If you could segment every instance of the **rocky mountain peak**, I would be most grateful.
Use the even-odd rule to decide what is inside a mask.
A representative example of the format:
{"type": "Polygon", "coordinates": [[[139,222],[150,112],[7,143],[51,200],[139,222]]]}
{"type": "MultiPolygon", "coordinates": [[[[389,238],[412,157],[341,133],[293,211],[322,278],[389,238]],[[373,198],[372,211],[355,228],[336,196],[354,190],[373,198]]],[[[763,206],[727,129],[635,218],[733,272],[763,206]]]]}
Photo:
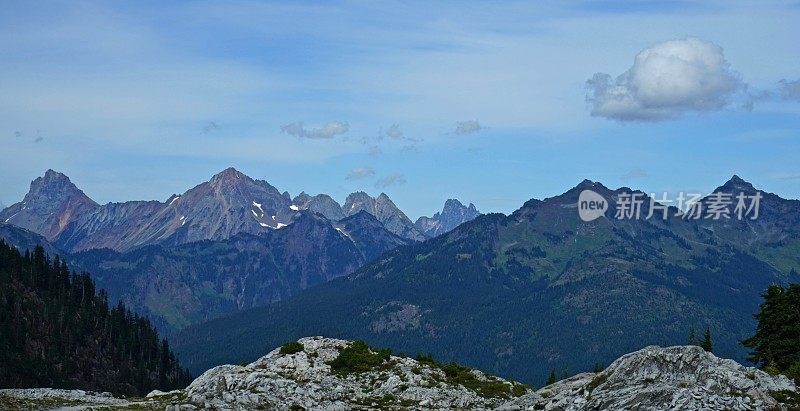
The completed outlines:
{"type": "Polygon", "coordinates": [[[420,217],[414,225],[429,237],[434,237],[450,231],[459,225],[465,222],[470,221],[481,214],[471,202],[468,207],[456,199],[448,199],[445,203],[442,211],[435,213],[433,217],[420,217]]]}
{"type": "Polygon", "coordinates": [[[65,174],[49,169],[48,169],[42,177],[38,177],[31,182],[29,193],[25,197],[29,199],[38,196],[47,196],[53,198],[62,198],[73,195],[86,196],[65,174]]]}
{"type": "Polygon", "coordinates": [[[351,216],[363,210],[373,215],[391,232],[403,238],[419,241],[426,239],[426,236],[416,228],[409,218],[403,213],[385,193],[381,193],[376,199],[364,192],[360,191],[349,194],[343,207],[344,216],[351,216]]]}
{"type": "Polygon", "coordinates": [[[213,186],[218,186],[218,185],[235,183],[243,179],[248,180],[252,180],[251,178],[240,172],[233,167],[229,167],[218,173],[213,176],[209,181],[213,186]]]}
{"type": "Polygon", "coordinates": [[[306,193],[303,192],[292,201],[293,206],[302,209],[307,209],[320,214],[332,221],[338,221],[346,216],[338,202],[326,194],[319,194],[312,197],[306,193]]]}
{"type": "Polygon", "coordinates": [[[50,169],[42,176],[37,178],[31,182],[29,191],[21,202],[15,204],[0,212],[0,220],[41,234],[50,240],[60,233],[71,220],[84,213],[98,206],[98,204],[85,195],[67,176],[62,173],[50,169]]]}
{"type": "Polygon", "coordinates": [[[737,175],[733,175],[729,180],[715,190],[721,192],[743,192],[749,194],[756,193],[754,192],[759,191],[749,182],[741,178],[737,175]]]}

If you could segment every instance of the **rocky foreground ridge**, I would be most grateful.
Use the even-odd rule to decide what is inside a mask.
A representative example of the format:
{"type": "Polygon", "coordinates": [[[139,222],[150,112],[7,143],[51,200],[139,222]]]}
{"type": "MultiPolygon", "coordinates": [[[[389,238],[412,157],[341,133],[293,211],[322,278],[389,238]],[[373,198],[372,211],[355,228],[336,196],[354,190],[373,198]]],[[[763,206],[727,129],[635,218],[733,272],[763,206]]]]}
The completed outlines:
{"type": "Polygon", "coordinates": [[[308,337],[275,350],[245,366],[225,365],[212,368],[193,381],[186,389],[166,393],[155,391],[142,399],[116,398],[106,393],[93,393],[76,390],[30,389],[0,390],[0,409],[129,409],[177,410],[218,409],[244,410],[257,409],[312,409],[339,410],[362,409],[490,409],[513,410],[797,410],[798,390],[794,383],[783,376],[772,376],[757,369],[743,366],[731,360],[721,359],[694,346],[659,347],[651,346],[621,357],[600,373],[583,373],[534,391],[523,385],[452,364],[444,364],[423,358],[417,360],[368,349],[360,353],[355,348],[359,343],[320,337],[308,337]],[[353,361],[342,361],[340,357],[346,357],[353,361]]]}

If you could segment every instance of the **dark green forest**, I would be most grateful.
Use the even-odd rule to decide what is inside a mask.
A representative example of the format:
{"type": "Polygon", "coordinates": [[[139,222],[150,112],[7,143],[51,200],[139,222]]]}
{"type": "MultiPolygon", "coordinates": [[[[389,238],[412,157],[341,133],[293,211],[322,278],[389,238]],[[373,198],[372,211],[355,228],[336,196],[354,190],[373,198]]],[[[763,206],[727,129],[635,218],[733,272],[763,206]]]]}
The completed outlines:
{"type": "Polygon", "coordinates": [[[145,318],[133,313],[121,303],[110,308],[106,291],[97,289],[89,274],[72,272],[66,263],[57,256],[50,258],[41,246],[23,254],[0,239],[0,387],[7,388],[45,387],[109,391],[120,395],[143,395],[154,389],[169,390],[185,387],[191,380],[190,374],[180,365],[166,340],[160,338],[152,324],[145,318]]]}

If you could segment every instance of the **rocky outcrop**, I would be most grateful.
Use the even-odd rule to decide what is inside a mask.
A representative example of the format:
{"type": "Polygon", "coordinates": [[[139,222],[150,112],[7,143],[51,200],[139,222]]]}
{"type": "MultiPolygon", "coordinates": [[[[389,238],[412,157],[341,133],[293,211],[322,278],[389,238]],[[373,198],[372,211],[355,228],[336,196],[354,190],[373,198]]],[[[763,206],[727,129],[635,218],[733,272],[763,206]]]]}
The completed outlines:
{"type": "MultiPolygon", "coordinates": [[[[199,377],[184,390],[189,401],[207,408],[228,408],[251,409],[255,408],[284,409],[301,407],[305,409],[345,410],[356,408],[384,408],[389,407],[447,409],[482,409],[499,407],[507,400],[501,397],[482,397],[475,392],[459,385],[447,384],[444,371],[409,358],[391,356],[385,365],[364,373],[343,375],[335,374],[328,363],[339,355],[339,349],[349,345],[349,341],[319,337],[299,339],[305,348],[301,351],[290,355],[283,354],[277,349],[247,366],[226,365],[213,368],[199,377]]],[[[492,379],[512,385],[512,383],[474,371],[479,379],[492,379]]]]}
{"type": "Polygon", "coordinates": [[[789,409],[780,405],[773,395],[780,391],[798,392],[795,384],[784,376],[772,376],[760,370],[743,366],[732,360],[719,358],[697,346],[677,346],[665,348],[651,346],[621,357],[600,373],[583,373],[548,386],[534,393],[525,395],[508,404],[505,408],[576,411],[581,410],[748,410],[789,409]]]}
{"type": "Polygon", "coordinates": [[[35,409],[38,404],[68,405],[75,409],[107,405],[145,409],[190,410],[199,409],[277,409],[339,410],[362,409],[453,409],[548,410],[571,411],[594,410],[792,410],[798,397],[796,385],[784,376],[771,376],[759,370],[743,366],[731,360],[721,359],[694,346],[658,347],[652,346],[621,357],[600,373],[583,373],[545,387],[535,392],[522,385],[471,370],[472,385],[448,378],[448,373],[438,366],[408,358],[392,356],[366,372],[345,374],[334,372],[329,364],[340,355],[340,350],[353,344],[349,341],[319,337],[300,339],[301,347],[285,352],[278,348],[248,365],[225,365],[212,368],[197,378],[186,389],[165,393],[155,390],[144,399],[130,400],[114,398],[107,394],[45,389],[25,390],[0,390],[0,405],[10,409],[35,409]],[[475,381],[508,388],[492,391],[475,388],[475,381]]]}

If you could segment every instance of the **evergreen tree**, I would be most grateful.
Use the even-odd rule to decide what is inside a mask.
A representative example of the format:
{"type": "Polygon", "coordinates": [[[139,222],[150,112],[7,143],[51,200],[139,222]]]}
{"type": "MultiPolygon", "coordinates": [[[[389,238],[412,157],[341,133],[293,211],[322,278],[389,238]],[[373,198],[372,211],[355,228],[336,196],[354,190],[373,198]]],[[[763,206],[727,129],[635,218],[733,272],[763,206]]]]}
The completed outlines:
{"type": "Polygon", "coordinates": [[[763,300],[758,311],[755,315],[757,326],[755,334],[741,343],[752,350],[748,358],[770,373],[780,373],[784,374],[800,383],[800,284],[791,284],[786,287],[779,285],[772,285],[762,294],[763,300]]]}
{"type": "Polygon", "coordinates": [[[545,386],[550,385],[556,382],[556,374],[554,370],[551,370],[546,381],[545,386]]]}
{"type": "Polygon", "coordinates": [[[713,347],[711,335],[710,328],[707,327],[704,333],[703,339],[700,345],[705,351],[709,352],[713,352],[713,347]]]}
{"type": "Polygon", "coordinates": [[[693,324],[690,328],[689,333],[687,344],[690,345],[698,345],[696,334],[696,330],[693,324]]]}

